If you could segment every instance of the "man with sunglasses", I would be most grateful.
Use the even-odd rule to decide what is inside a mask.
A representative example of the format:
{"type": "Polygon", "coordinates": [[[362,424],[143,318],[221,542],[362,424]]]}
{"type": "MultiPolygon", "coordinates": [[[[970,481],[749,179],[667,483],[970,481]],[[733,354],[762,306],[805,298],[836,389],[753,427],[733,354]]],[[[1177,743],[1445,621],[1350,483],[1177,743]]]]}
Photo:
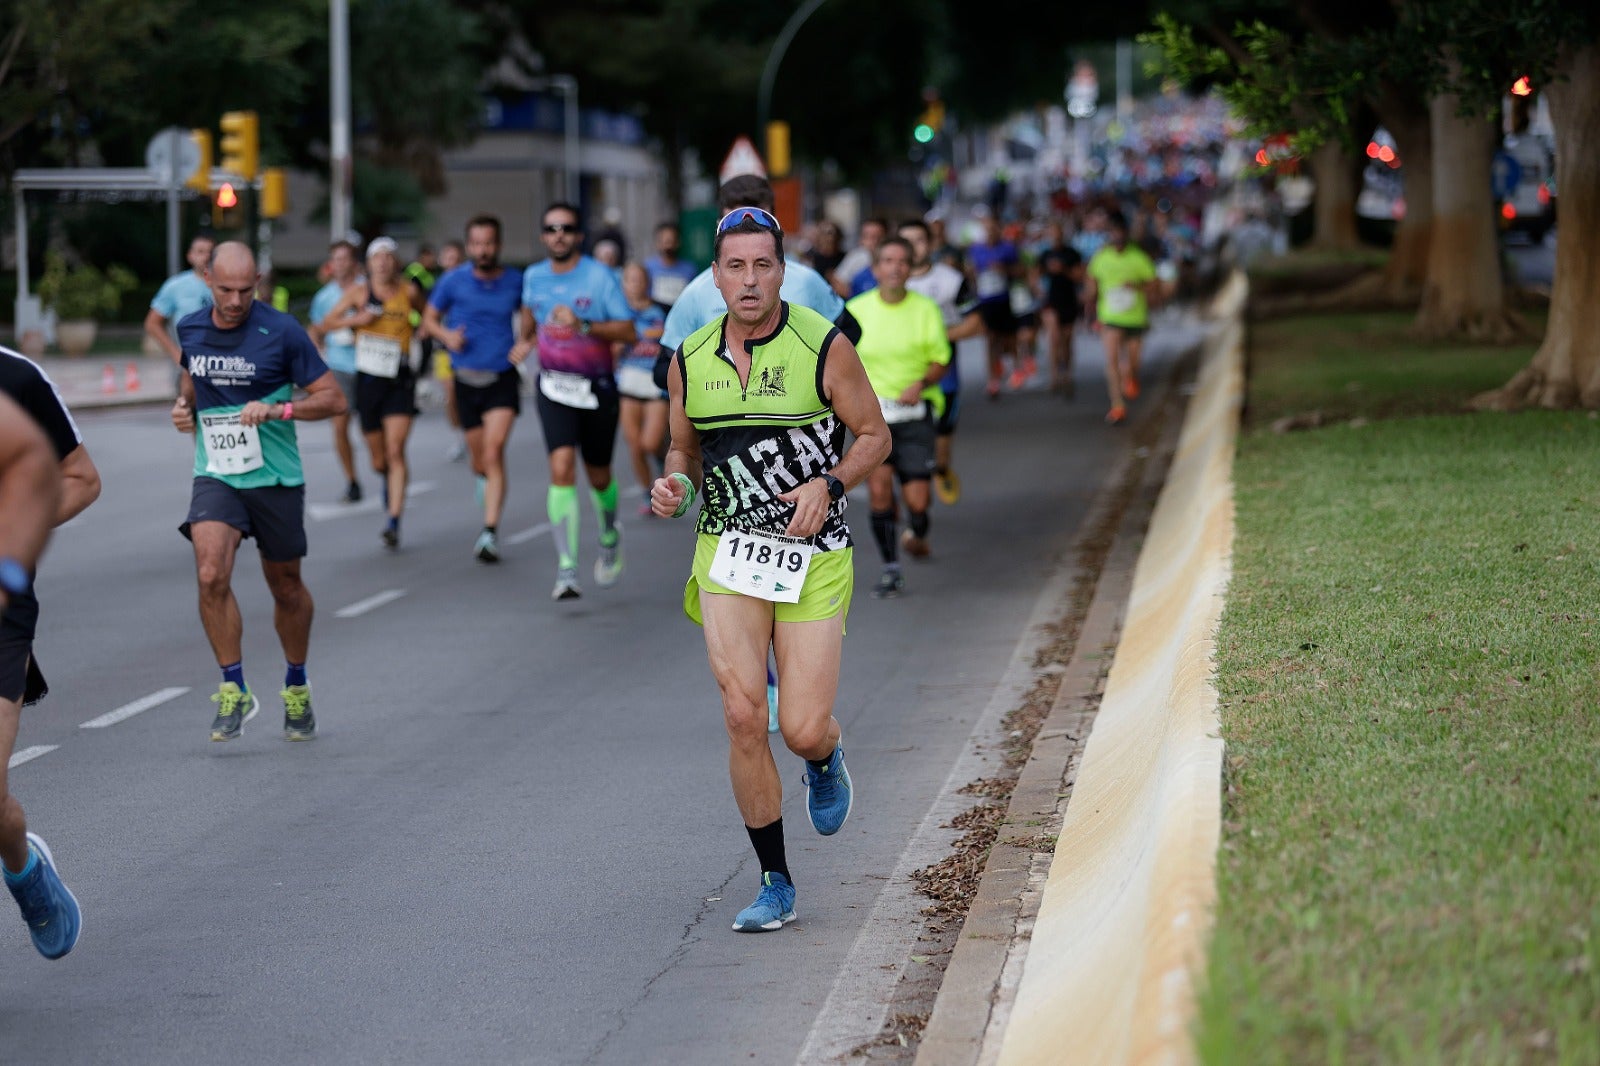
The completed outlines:
{"type": "Polygon", "coordinates": [[[612,269],[578,252],[584,235],[576,206],[557,202],[544,211],[541,236],[549,258],[528,267],[523,276],[521,323],[522,340],[512,358],[519,364],[536,345],[539,363],[537,406],[549,456],[550,482],[546,506],[558,550],[558,574],[551,598],[560,601],[580,598],[577,564],[580,507],[576,487],[576,463],[581,454],[600,531],[600,553],[594,568],[595,581],[602,589],[614,585],[622,570],[621,527],[617,524],[618,488],[611,467],[620,409],[612,345],[634,343],[636,336],[631,313],[612,269]]]}
{"type": "Polygon", "coordinates": [[[498,525],[507,492],[505,452],[514,421],[521,413],[520,373],[514,364],[526,357],[529,346],[516,343],[513,321],[521,305],[521,277],[500,264],[501,224],[495,216],[479,215],[468,221],[465,231],[469,267],[445,273],[433,290],[424,311],[423,333],[438,340],[450,353],[457,413],[478,479],[484,526],[472,550],[479,561],[490,565],[499,561],[498,525]]]}
{"type": "Polygon", "coordinates": [[[861,483],[889,455],[889,433],[855,348],[826,317],[780,299],[786,271],[781,230],[769,211],[738,207],[718,224],[713,272],[728,311],[690,335],[672,355],[668,380],[672,440],[663,476],[651,486],[652,511],[659,517],[682,517],[703,491],[692,573],[685,590],[684,611],[703,626],[710,666],[720,689],[730,745],[730,772],[735,798],[760,865],[762,883],[756,901],[736,916],[735,931],[773,931],[794,920],[795,888],[787,866],[781,814],[782,787],[767,735],[762,680],[769,652],[775,653],[784,694],[780,725],[786,747],[806,760],[807,808],[812,825],[822,836],[837,833],[850,813],[853,791],[833,714],[845,621],[853,587],[850,532],[844,518],[846,488],[861,483]],[[845,428],[856,438],[843,452],[845,428]]]}

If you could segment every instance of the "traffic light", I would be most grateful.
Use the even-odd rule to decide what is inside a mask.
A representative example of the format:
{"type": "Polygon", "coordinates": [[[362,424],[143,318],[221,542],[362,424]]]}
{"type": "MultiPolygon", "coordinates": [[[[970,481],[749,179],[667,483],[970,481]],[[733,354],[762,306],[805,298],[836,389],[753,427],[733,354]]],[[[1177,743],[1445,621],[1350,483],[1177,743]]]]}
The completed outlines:
{"type": "Polygon", "coordinates": [[[259,166],[259,127],[257,114],[253,111],[232,111],[223,114],[220,121],[222,136],[220,143],[222,169],[250,181],[256,177],[259,166]]]}
{"type": "Polygon", "coordinates": [[[219,230],[235,228],[237,222],[236,210],[241,200],[232,182],[224,182],[218,186],[213,199],[212,224],[214,229],[219,230]]]}
{"type": "Polygon", "coordinates": [[[920,144],[930,144],[942,129],[945,117],[945,109],[942,101],[935,99],[928,102],[913,129],[913,139],[920,144]]]}
{"type": "Polygon", "coordinates": [[[767,124],[766,135],[766,166],[770,178],[781,178],[787,176],[791,168],[790,139],[790,129],[788,123],[781,121],[772,121],[767,124]]]}
{"type": "Polygon", "coordinates": [[[280,167],[268,167],[263,170],[260,189],[260,210],[262,218],[275,219],[287,213],[288,207],[287,171],[280,167]]]}
{"type": "Polygon", "coordinates": [[[213,145],[211,131],[207,129],[197,128],[191,130],[191,137],[198,149],[199,162],[196,168],[185,180],[185,186],[203,194],[210,193],[210,174],[213,164],[213,145]]]}

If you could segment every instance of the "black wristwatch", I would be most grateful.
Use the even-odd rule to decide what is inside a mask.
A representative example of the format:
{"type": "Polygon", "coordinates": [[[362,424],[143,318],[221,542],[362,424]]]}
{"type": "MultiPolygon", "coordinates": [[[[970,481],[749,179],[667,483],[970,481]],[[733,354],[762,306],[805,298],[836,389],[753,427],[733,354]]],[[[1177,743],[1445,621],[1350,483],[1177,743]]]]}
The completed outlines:
{"type": "Polygon", "coordinates": [[[32,588],[32,577],[27,567],[14,557],[0,557],[0,589],[11,599],[29,594],[32,588]]]}
{"type": "Polygon", "coordinates": [[[830,499],[834,501],[842,500],[846,493],[845,486],[839,479],[831,474],[825,473],[821,475],[827,486],[830,499]]]}

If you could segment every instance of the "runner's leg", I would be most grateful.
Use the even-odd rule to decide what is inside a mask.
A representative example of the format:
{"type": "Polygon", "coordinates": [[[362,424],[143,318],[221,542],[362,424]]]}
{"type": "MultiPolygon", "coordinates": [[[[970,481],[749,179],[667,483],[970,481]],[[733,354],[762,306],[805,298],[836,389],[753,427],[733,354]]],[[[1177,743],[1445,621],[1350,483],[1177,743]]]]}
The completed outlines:
{"type": "Polygon", "coordinates": [[[383,420],[382,438],[385,451],[389,502],[388,515],[396,520],[403,515],[409,479],[409,471],[406,450],[413,423],[413,417],[409,415],[386,415],[383,420]]]}
{"type": "Polygon", "coordinates": [[[29,850],[26,838],[26,821],[22,805],[8,792],[8,772],[9,760],[13,752],[20,721],[20,692],[19,699],[0,698],[0,751],[5,757],[5,762],[0,764],[0,859],[11,873],[21,873],[28,862],[29,850]]]}
{"type": "Polygon", "coordinates": [[[842,729],[833,715],[842,655],[843,615],[816,621],[775,623],[773,641],[783,699],[780,715],[780,727],[786,744],[793,753],[809,761],[827,760],[839,744],[842,729]]]}
{"type": "Polygon", "coordinates": [[[307,660],[314,605],[311,595],[301,578],[301,561],[297,559],[282,561],[270,561],[263,558],[261,568],[274,601],[274,623],[287,663],[304,664],[307,660]]]}
{"type": "Polygon", "coordinates": [[[481,471],[486,480],[484,506],[484,525],[497,530],[507,493],[505,452],[516,414],[510,407],[491,408],[483,413],[482,437],[480,445],[474,449],[475,461],[481,464],[481,471]]]}
{"type": "Polygon", "coordinates": [[[237,601],[231,588],[231,579],[237,550],[242,539],[240,531],[222,522],[205,521],[193,523],[190,530],[196,562],[201,622],[220,667],[241,662],[242,621],[237,601]]]}
{"type": "MultiPolygon", "coordinates": [[[[735,799],[746,827],[761,828],[776,822],[781,814],[782,788],[766,732],[765,664],[773,633],[772,604],[750,597],[699,592],[709,664],[719,688],[730,745],[729,768],[735,799]]],[[[785,690],[785,707],[791,706],[785,690]]],[[[804,719],[796,717],[797,729],[804,719]]],[[[794,714],[801,714],[796,702],[794,714]]]]}

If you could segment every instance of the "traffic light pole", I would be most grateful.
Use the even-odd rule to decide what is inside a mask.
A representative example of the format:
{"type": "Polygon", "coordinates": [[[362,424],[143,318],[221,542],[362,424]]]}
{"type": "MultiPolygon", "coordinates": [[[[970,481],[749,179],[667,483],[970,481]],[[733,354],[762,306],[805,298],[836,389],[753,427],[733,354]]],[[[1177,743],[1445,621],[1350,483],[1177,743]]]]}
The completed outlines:
{"type": "Polygon", "coordinates": [[[771,99],[778,68],[788,48],[804,23],[826,0],[808,0],[805,4],[795,12],[781,30],[772,47],[762,72],[758,96],[758,112],[757,129],[763,136],[771,119],[771,99]]]}

